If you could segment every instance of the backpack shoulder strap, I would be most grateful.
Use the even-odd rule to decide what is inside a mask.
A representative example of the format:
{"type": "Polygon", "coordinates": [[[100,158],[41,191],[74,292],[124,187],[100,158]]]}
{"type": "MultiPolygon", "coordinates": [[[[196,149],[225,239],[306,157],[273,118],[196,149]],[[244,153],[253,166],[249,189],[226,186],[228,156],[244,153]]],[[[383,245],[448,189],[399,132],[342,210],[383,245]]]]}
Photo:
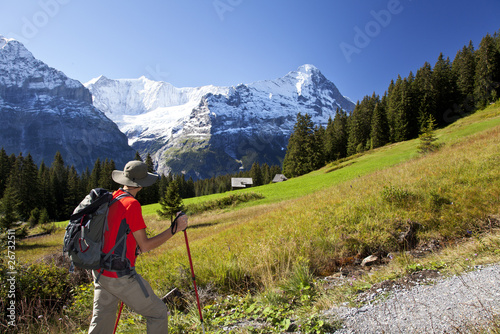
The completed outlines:
{"type": "Polygon", "coordinates": [[[110,206],[121,199],[125,197],[130,197],[128,196],[132,197],[131,195],[127,193],[122,193],[124,194],[121,194],[115,198],[110,201],[109,206],[110,206]]]}
{"type": "MultiPolygon", "coordinates": [[[[119,246],[122,246],[122,244],[126,243],[126,239],[129,233],[130,233],[130,229],[127,224],[127,228],[125,232],[126,233],[121,233],[121,235],[118,235],[114,245],[108,253],[103,253],[102,255],[102,259],[101,263],[106,262],[108,259],[114,252],[119,246]]],[[[108,208],[113,204],[125,197],[131,197],[133,196],[126,192],[122,194],[121,194],[115,198],[110,201],[108,205],[108,208]]],[[[108,221],[106,217],[105,230],[107,231],[109,230],[108,221]]],[[[124,253],[126,249],[124,246],[123,251],[122,258],[126,257],[124,253]]],[[[101,268],[101,273],[106,268],[101,268]]],[[[119,233],[120,234],[120,230],[119,233]]]]}

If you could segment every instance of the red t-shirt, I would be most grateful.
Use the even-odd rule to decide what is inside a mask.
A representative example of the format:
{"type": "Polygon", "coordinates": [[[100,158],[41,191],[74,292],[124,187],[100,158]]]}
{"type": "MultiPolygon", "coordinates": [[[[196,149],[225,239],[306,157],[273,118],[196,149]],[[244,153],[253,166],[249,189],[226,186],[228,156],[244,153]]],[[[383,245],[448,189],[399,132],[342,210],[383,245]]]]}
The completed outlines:
{"type": "MultiPolygon", "coordinates": [[[[127,237],[126,246],[126,256],[130,261],[132,267],[135,266],[137,243],[133,235],[133,232],[147,228],[143,218],[141,206],[139,202],[132,196],[126,196],[115,202],[110,206],[108,216],[108,229],[104,234],[104,239],[103,252],[107,253],[112,249],[115,244],[117,236],[121,224],[124,219],[130,228],[130,232],[127,237]]],[[[110,277],[118,277],[115,272],[104,270],[103,275],[110,277]]],[[[113,199],[126,192],[120,189],[113,193],[113,199]]]]}

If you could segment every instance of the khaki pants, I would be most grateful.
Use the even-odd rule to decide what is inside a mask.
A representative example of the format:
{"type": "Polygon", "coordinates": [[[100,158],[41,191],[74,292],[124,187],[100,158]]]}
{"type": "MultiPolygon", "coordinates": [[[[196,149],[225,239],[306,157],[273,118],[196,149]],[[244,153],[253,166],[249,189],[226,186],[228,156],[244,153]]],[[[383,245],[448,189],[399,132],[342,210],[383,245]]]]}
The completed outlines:
{"type": "MultiPolygon", "coordinates": [[[[168,311],[165,305],[154,293],[149,283],[142,278],[138,273],[134,276],[125,276],[118,278],[112,278],[101,275],[97,284],[95,282],[93,315],[88,334],[112,334],[116,320],[119,301],[122,301],[135,312],[143,316],[147,319],[147,334],[160,334],[168,333],[168,311]],[[137,280],[141,280],[149,293],[149,297],[146,297],[137,280]]],[[[97,273],[93,272],[95,279],[97,273]]]]}

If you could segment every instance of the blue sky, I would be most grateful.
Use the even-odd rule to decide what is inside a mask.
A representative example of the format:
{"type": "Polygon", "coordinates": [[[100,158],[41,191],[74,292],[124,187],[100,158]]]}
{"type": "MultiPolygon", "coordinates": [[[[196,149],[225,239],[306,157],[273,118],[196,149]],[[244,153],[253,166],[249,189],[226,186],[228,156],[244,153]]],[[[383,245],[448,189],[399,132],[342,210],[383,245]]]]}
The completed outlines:
{"type": "Polygon", "coordinates": [[[209,85],[227,86],[280,77],[306,63],[316,65],[328,79],[334,82],[342,93],[355,101],[375,92],[382,95],[392,79],[418,69],[427,61],[433,66],[440,52],[453,59],[457,51],[472,40],[476,49],[482,37],[488,33],[492,34],[500,29],[500,0],[465,1],[461,0],[343,0],[145,0],[141,1],[121,0],[36,0],[32,1],[4,0],[0,4],[0,34],[20,40],[37,58],[62,71],[70,77],[85,82],[100,75],[115,79],[145,76],[151,79],[167,81],[178,87],[209,85]]]}

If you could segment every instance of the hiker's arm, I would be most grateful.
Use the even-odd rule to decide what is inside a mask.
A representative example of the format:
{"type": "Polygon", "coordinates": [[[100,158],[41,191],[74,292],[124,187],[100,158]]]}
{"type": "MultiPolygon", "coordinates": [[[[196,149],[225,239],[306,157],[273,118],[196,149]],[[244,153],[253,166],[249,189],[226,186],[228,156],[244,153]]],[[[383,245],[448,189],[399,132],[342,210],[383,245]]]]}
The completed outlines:
{"type": "MultiPolygon", "coordinates": [[[[172,232],[170,227],[164,231],[154,237],[148,238],[145,229],[141,229],[132,233],[142,253],[149,251],[158,247],[164,243],[172,237],[172,232]]],[[[188,217],[184,215],[184,216],[178,218],[177,221],[178,227],[178,231],[184,230],[187,226],[188,217]]]]}

